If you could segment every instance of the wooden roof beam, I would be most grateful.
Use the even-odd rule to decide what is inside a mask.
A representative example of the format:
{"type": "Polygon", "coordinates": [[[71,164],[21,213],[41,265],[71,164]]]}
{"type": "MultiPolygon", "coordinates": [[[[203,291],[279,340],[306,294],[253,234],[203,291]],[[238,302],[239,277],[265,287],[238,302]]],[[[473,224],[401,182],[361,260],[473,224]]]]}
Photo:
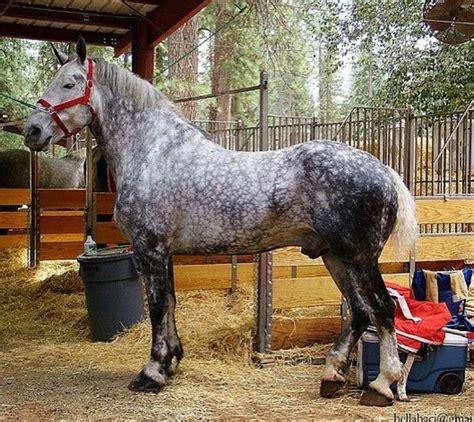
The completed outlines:
{"type": "MultiPolygon", "coordinates": [[[[161,0],[157,8],[147,14],[146,18],[154,24],[152,25],[143,20],[142,24],[148,26],[148,47],[153,48],[201,10],[207,6],[213,0],[189,0],[185,2],[177,2],[173,0],[161,0]]],[[[118,57],[130,48],[132,40],[132,33],[127,33],[120,37],[115,48],[115,56],[118,57]]]]}
{"type": "MultiPolygon", "coordinates": [[[[68,9],[20,3],[13,3],[6,11],[4,16],[16,18],[37,20],[70,24],[102,26],[114,28],[130,28],[139,18],[135,16],[114,15],[114,14],[73,9],[68,9]]],[[[0,0],[0,6],[9,4],[4,0],[0,0]]]]}
{"type": "Polygon", "coordinates": [[[160,2],[160,0],[126,0],[127,3],[137,4],[148,5],[158,5],[160,2]]]}
{"type": "Polygon", "coordinates": [[[67,42],[76,42],[81,34],[87,43],[94,45],[115,47],[117,43],[119,35],[117,34],[103,33],[87,31],[79,31],[55,28],[30,25],[23,25],[3,23],[0,26],[0,36],[48,41],[67,42]]]}
{"type": "Polygon", "coordinates": [[[165,39],[182,25],[190,19],[209,4],[213,0],[188,0],[185,2],[177,2],[173,0],[162,0],[156,9],[155,9],[147,15],[148,19],[152,21],[154,25],[150,27],[149,47],[154,47],[160,42],[165,39]]]}
{"type": "Polygon", "coordinates": [[[114,49],[114,57],[119,57],[130,49],[132,41],[132,34],[133,33],[129,32],[125,34],[124,34],[119,37],[114,49]]]}

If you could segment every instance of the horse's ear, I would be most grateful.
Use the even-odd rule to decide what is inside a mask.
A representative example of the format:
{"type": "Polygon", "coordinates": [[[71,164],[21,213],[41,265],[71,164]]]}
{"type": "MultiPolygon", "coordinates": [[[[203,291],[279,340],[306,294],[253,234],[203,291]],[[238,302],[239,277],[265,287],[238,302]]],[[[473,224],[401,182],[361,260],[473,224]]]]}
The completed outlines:
{"type": "Polygon", "coordinates": [[[49,42],[51,43],[49,43],[52,48],[55,55],[61,65],[64,65],[68,60],[68,56],[64,53],[61,52],[57,50],[53,43],[49,42]]]}
{"type": "Polygon", "coordinates": [[[79,36],[78,41],[76,45],[76,53],[81,63],[84,64],[84,63],[86,59],[86,43],[83,37],[81,36],[79,36]]]}

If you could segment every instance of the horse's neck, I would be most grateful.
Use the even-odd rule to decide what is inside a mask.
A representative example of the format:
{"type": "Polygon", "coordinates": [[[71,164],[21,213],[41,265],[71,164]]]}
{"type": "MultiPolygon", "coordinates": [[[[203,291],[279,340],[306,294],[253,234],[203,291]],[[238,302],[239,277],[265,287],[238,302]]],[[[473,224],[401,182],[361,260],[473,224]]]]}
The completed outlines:
{"type": "Polygon", "coordinates": [[[99,144],[103,149],[107,163],[118,180],[131,162],[137,163],[149,156],[150,152],[160,154],[163,150],[168,153],[184,143],[188,143],[198,149],[203,150],[210,148],[220,148],[206,138],[200,130],[192,126],[185,118],[175,111],[166,107],[137,112],[126,98],[114,99],[109,95],[102,104],[102,109],[98,116],[98,120],[92,127],[95,136],[99,144]]]}

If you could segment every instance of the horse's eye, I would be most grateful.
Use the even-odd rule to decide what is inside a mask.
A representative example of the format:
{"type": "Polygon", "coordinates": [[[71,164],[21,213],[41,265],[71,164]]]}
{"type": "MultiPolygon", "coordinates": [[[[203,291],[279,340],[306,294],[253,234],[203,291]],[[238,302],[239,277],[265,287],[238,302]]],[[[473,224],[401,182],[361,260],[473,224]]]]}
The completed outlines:
{"type": "Polygon", "coordinates": [[[76,85],[73,83],[69,83],[67,84],[66,84],[62,87],[66,89],[71,89],[76,85]]]}

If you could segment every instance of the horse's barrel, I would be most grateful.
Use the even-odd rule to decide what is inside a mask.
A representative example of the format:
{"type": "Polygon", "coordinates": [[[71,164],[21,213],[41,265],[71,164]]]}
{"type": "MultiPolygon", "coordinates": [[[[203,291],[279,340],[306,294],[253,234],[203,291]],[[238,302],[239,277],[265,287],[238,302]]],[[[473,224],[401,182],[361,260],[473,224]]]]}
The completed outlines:
{"type": "Polygon", "coordinates": [[[85,287],[86,303],[89,316],[92,341],[109,341],[118,333],[143,319],[144,313],[144,292],[135,267],[132,252],[120,247],[116,248],[99,249],[97,255],[80,255],[77,259],[80,265],[80,274],[83,280],[85,287]]]}

